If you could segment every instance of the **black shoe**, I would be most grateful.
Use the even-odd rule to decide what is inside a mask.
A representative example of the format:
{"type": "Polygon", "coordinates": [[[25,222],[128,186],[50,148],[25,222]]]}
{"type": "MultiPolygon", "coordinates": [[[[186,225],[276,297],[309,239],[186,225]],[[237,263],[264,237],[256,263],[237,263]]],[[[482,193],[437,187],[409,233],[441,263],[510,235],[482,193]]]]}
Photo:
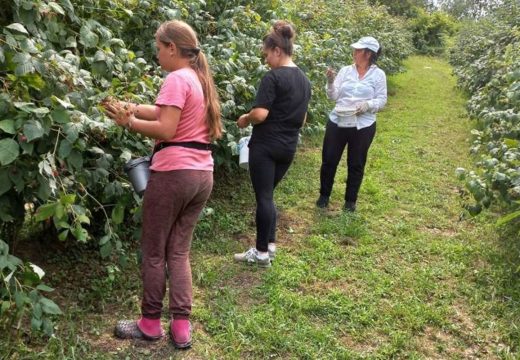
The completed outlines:
{"type": "Polygon", "coordinates": [[[318,200],[316,202],[316,206],[319,208],[325,208],[328,206],[329,202],[329,198],[328,196],[320,195],[318,200]]]}
{"type": "Polygon", "coordinates": [[[348,212],[354,212],[356,209],[356,202],[346,201],[344,205],[343,210],[347,211],[348,212]]]}

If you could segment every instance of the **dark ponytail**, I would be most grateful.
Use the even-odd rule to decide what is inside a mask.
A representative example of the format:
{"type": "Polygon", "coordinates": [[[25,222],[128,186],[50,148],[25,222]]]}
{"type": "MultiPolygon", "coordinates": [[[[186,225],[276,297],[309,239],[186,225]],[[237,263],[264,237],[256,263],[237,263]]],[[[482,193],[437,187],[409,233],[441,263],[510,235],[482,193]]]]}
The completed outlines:
{"type": "Polygon", "coordinates": [[[377,52],[375,52],[369,49],[364,49],[370,53],[370,56],[369,61],[370,65],[372,65],[376,64],[377,61],[380,55],[381,55],[382,47],[380,46],[377,52]]]}
{"type": "Polygon", "coordinates": [[[295,31],[293,27],[290,23],[285,21],[279,20],[274,23],[270,32],[265,36],[263,40],[263,44],[265,49],[273,49],[276,47],[280,48],[287,56],[292,56],[293,52],[293,46],[295,35],[295,31]]]}

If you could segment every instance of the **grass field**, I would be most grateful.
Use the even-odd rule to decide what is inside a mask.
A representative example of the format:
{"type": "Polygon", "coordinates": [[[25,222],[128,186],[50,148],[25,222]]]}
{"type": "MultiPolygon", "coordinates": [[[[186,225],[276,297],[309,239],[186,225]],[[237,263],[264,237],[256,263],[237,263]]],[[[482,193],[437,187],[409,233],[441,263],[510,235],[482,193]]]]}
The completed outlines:
{"type": "MultiPolygon", "coordinates": [[[[48,281],[59,290],[57,301],[67,315],[58,320],[57,336],[46,343],[36,339],[28,344],[21,342],[4,351],[4,356],[15,359],[271,359],[516,359],[520,357],[520,297],[518,237],[494,226],[496,214],[488,212],[473,220],[463,213],[461,184],[454,175],[456,167],[472,167],[468,152],[471,123],[466,117],[463,96],[456,90],[450,67],[440,59],[413,56],[405,63],[409,71],[389,78],[390,97],[387,106],[378,116],[377,135],[371,148],[356,214],[341,212],[345,182],[345,160],[339,169],[329,210],[319,210],[313,205],[318,195],[322,134],[306,138],[291,169],[276,191],[276,202],[279,208],[278,253],[274,266],[264,270],[233,263],[231,255],[254,243],[254,199],[247,174],[243,171],[232,178],[219,178],[210,204],[215,213],[206,215],[197,228],[192,257],[194,288],[193,320],[194,328],[194,347],[188,351],[176,351],[167,339],[153,343],[117,340],[111,335],[117,319],[138,317],[141,288],[136,255],[126,269],[108,267],[92,255],[77,253],[52,257],[48,265],[48,281]]],[[[163,322],[167,326],[168,316],[165,312],[163,322]]]]}

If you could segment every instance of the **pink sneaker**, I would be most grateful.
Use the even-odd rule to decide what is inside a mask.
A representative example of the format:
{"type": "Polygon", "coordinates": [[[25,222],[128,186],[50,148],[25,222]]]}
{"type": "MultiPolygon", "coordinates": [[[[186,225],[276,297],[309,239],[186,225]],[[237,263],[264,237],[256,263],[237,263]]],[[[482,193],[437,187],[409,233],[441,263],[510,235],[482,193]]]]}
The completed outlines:
{"type": "Polygon", "coordinates": [[[161,326],[160,319],[149,319],[142,316],[137,322],[137,326],[143,334],[145,339],[154,340],[162,338],[165,334],[161,326]]]}
{"type": "Polygon", "coordinates": [[[185,349],[191,347],[192,343],[192,337],[191,335],[192,329],[190,321],[187,319],[172,319],[170,326],[170,334],[172,341],[174,345],[177,349],[185,349]]]}

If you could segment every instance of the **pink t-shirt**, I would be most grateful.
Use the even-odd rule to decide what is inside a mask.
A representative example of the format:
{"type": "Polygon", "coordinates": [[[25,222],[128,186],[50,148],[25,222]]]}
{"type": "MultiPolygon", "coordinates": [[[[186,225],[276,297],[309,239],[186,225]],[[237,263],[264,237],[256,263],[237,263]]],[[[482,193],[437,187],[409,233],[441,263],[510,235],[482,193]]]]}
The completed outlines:
{"type": "MultiPolygon", "coordinates": [[[[206,123],[206,113],[205,102],[202,87],[195,71],[190,68],[182,68],[168,74],[161,88],[155,104],[160,110],[160,106],[174,106],[182,110],[175,136],[167,142],[183,142],[192,141],[210,144],[209,129],[206,123]]],[[[165,171],[186,169],[197,170],[213,171],[213,158],[210,150],[200,150],[177,146],[169,146],[159,151],[154,155],[151,169],[157,171],[165,171]]],[[[156,140],[156,144],[162,142],[156,140]]]]}

